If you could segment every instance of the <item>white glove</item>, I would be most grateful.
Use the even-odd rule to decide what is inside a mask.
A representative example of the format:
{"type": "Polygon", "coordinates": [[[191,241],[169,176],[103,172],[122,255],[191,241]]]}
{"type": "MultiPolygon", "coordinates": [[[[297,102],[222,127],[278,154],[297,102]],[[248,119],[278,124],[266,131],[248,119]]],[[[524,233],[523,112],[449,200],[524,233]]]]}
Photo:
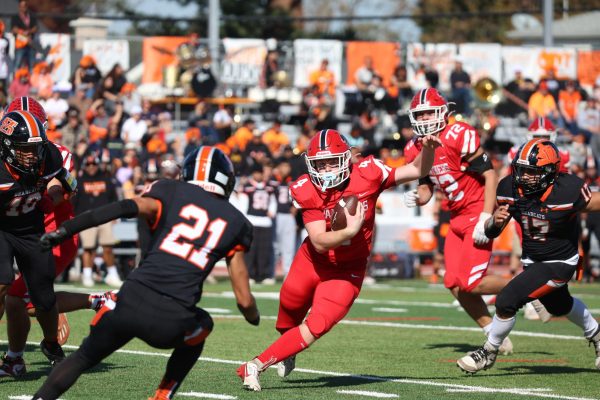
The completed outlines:
{"type": "Polygon", "coordinates": [[[417,194],[417,189],[413,189],[404,193],[403,198],[404,196],[404,201],[405,205],[409,208],[413,208],[417,206],[418,205],[417,200],[419,197],[418,192],[417,194]]]}
{"type": "Polygon", "coordinates": [[[488,219],[492,217],[492,215],[486,212],[482,212],[479,217],[479,221],[477,223],[475,227],[472,235],[473,241],[476,245],[483,245],[489,242],[490,240],[485,234],[485,223],[488,219]]]}

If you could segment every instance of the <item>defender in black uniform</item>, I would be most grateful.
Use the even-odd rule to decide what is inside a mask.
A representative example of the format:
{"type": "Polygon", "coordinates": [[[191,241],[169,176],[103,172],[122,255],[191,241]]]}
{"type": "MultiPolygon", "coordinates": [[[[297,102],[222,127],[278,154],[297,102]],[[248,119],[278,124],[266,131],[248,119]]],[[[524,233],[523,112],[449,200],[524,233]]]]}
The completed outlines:
{"type": "Polygon", "coordinates": [[[42,194],[53,185],[62,185],[69,194],[76,189],[76,181],[63,166],[63,161],[59,150],[47,140],[43,124],[27,111],[13,111],[5,115],[0,122],[0,286],[0,318],[4,310],[5,295],[14,278],[13,267],[14,259],[23,275],[36,311],[36,316],[43,330],[44,338],[41,344],[42,350],[52,363],[64,359],[64,354],[57,341],[58,316],[53,285],[55,274],[54,258],[48,249],[42,250],[38,242],[45,229],[43,212],[38,209],[38,203],[42,198],[42,194]]]}
{"type": "Polygon", "coordinates": [[[118,202],[86,212],[65,223],[56,231],[42,236],[42,246],[49,247],[82,230],[117,218],[138,216],[147,220],[152,231],[149,249],[140,266],[129,275],[119,292],[116,305],[103,307],[92,322],[90,333],[78,350],[55,368],[33,399],[55,399],[72,386],[83,371],[93,366],[136,337],[157,348],[174,348],[164,376],[153,398],[159,400],[171,398],[202,352],[205,339],[212,330],[213,321],[207,312],[195,306],[201,296],[203,282],[217,261],[226,256],[234,292],[240,310],[249,323],[257,326],[260,319],[254,298],[250,292],[248,277],[242,251],[248,248],[252,240],[252,226],[244,216],[227,201],[235,182],[233,167],[229,159],[219,149],[204,146],[190,153],[184,161],[182,179],[187,182],[171,180],[159,180],[150,185],[140,198],[118,202]]]}
{"type": "Polygon", "coordinates": [[[572,175],[559,173],[560,155],[555,145],[547,139],[534,139],[522,145],[512,163],[512,174],[502,179],[497,187],[497,202],[499,206],[485,226],[486,237],[493,238],[498,237],[512,216],[521,227],[523,234],[522,243],[523,247],[522,262],[525,270],[509,282],[498,295],[496,301],[496,312],[488,338],[483,346],[458,360],[457,364],[465,372],[473,373],[493,367],[499,346],[515,325],[515,313],[528,302],[537,299],[555,316],[565,316],[583,330],[583,334],[594,347],[596,354],[595,366],[600,370],[600,327],[583,302],[571,296],[568,289],[568,282],[576,271],[579,259],[578,248],[579,226],[576,213],[600,211],[600,193],[592,193],[582,179],[572,175]]]}

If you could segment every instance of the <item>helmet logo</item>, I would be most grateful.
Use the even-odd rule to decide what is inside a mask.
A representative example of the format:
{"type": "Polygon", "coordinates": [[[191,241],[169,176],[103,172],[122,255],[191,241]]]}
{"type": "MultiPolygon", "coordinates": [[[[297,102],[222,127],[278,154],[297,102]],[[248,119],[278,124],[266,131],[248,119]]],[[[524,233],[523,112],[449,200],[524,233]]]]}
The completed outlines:
{"type": "Polygon", "coordinates": [[[17,122],[10,118],[7,117],[2,120],[2,124],[0,127],[0,132],[10,136],[14,131],[14,129],[18,126],[17,122]]]}

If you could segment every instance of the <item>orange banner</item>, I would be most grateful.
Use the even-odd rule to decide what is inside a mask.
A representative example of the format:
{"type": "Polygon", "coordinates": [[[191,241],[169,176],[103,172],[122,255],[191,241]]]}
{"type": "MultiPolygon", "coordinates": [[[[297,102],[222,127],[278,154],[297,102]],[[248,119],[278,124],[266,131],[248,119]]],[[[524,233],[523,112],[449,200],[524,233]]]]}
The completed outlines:
{"type": "Polygon", "coordinates": [[[600,74],[600,50],[596,50],[594,51],[578,51],[578,56],[577,77],[581,85],[593,85],[600,74]]]}
{"type": "Polygon", "coordinates": [[[388,86],[392,75],[397,65],[400,64],[400,50],[397,43],[385,42],[348,42],[346,50],[347,68],[347,84],[351,85],[355,83],[354,74],[364,63],[364,58],[368,56],[372,57],[375,71],[383,78],[384,86],[388,86]]]}
{"type": "Polygon", "coordinates": [[[162,82],[163,74],[163,69],[168,66],[177,64],[177,59],[175,55],[175,51],[179,45],[190,39],[187,37],[150,37],[143,39],[143,57],[144,69],[142,79],[142,83],[155,83],[162,82]]]}

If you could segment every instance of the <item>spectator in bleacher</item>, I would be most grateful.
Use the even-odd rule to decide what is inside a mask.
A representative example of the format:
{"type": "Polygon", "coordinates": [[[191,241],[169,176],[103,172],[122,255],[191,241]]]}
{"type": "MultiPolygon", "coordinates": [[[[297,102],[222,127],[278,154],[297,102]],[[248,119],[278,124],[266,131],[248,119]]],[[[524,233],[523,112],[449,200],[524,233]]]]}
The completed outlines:
{"type": "Polygon", "coordinates": [[[575,81],[571,80],[566,82],[565,89],[559,91],[559,108],[565,128],[572,134],[576,134],[578,132],[577,121],[577,116],[579,108],[579,104],[582,100],[581,93],[577,90],[575,81]]]}
{"type": "Polygon", "coordinates": [[[399,109],[405,109],[405,102],[410,102],[413,96],[413,91],[411,85],[408,81],[407,70],[404,65],[398,65],[395,69],[393,74],[390,79],[390,84],[388,88],[388,95],[390,99],[390,106],[386,109],[391,112],[395,112],[399,109]]]}
{"type": "Polygon", "coordinates": [[[360,131],[360,136],[364,138],[366,142],[366,147],[372,147],[376,146],[375,139],[375,132],[378,125],[379,121],[372,107],[368,107],[364,110],[363,110],[358,119],[357,124],[360,131]]]}
{"type": "Polygon", "coordinates": [[[292,182],[291,177],[291,166],[288,161],[284,160],[277,164],[274,170],[274,177],[277,183],[275,187],[275,196],[277,203],[277,207],[275,229],[275,240],[277,252],[281,259],[281,263],[284,275],[284,278],[288,273],[296,251],[297,235],[297,228],[295,216],[297,210],[293,207],[291,197],[289,193],[289,184],[292,182]]]}
{"type": "Polygon", "coordinates": [[[282,125],[280,119],[273,122],[272,127],[265,132],[262,137],[263,142],[266,144],[273,158],[277,158],[281,156],[283,150],[290,142],[289,138],[286,133],[282,131],[281,127],[282,125]]]}
{"type": "Polygon", "coordinates": [[[131,110],[135,107],[141,107],[142,103],[142,99],[141,95],[137,92],[135,84],[128,82],[122,86],[120,93],[120,100],[123,102],[124,112],[131,116],[131,110]]]}
{"type": "Polygon", "coordinates": [[[471,80],[470,76],[463,68],[462,60],[455,60],[455,66],[450,75],[450,80],[452,91],[452,98],[456,105],[456,112],[460,114],[464,114],[467,116],[471,116],[471,108],[470,104],[472,99],[471,92],[471,80]]]}
{"type": "Polygon", "coordinates": [[[109,124],[112,122],[119,124],[123,115],[122,110],[122,104],[117,104],[116,106],[114,115],[109,115],[104,105],[104,101],[101,99],[97,99],[92,104],[86,115],[86,119],[89,125],[89,144],[98,146],[101,140],[105,139],[107,137],[109,124]]]}
{"type": "Polygon", "coordinates": [[[253,137],[253,132],[256,128],[256,124],[254,120],[248,117],[243,123],[241,127],[239,127],[231,137],[227,139],[226,143],[229,148],[232,149],[236,146],[242,153],[245,149],[247,144],[253,137]]]}
{"type": "Polygon", "coordinates": [[[85,137],[85,132],[84,127],[80,118],[80,114],[78,110],[74,108],[72,108],[67,111],[67,120],[65,125],[61,127],[62,139],[62,145],[66,147],[71,151],[74,151],[76,144],[79,140],[81,138],[85,137]]]}
{"type": "Polygon", "coordinates": [[[511,117],[515,117],[519,114],[527,111],[529,99],[536,89],[535,83],[530,78],[524,78],[521,69],[517,68],[514,72],[515,76],[504,88],[505,92],[506,101],[500,105],[497,109],[498,114],[502,115],[506,115],[511,117]]]}
{"type": "Polygon", "coordinates": [[[560,116],[557,105],[553,96],[549,92],[547,83],[545,81],[541,81],[538,86],[538,90],[532,94],[528,102],[529,110],[529,120],[532,121],[539,117],[543,117],[552,121],[555,126],[559,126],[559,120],[560,116]]]}
{"type": "Polygon", "coordinates": [[[120,159],[123,157],[125,148],[125,143],[121,136],[121,129],[120,131],[119,126],[115,121],[110,121],[108,128],[108,133],[106,138],[104,141],[103,148],[109,151],[109,156],[111,160],[120,159]]]}
{"type": "MultiPolygon", "coordinates": [[[[76,215],[108,204],[118,200],[116,188],[112,178],[99,172],[100,162],[97,156],[91,155],[84,160],[84,168],[78,179],[78,194],[72,199],[76,215]]],[[[112,221],[103,225],[80,232],[80,238],[83,249],[82,263],[83,267],[82,284],[86,287],[93,287],[95,283],[92,272],[97,246],[103,246],[103,258],[107,268],[105,283],[113,287],[120,287],[122,283],[118,273],[112,248],[116,242],[112,230],[112,221]]]]}
{"type": "Polygon", "coordinates": [[[275,73],[280,69],[279,67],[278,52],[274,50],[270,50],[266,55],[261,74],[260,81],[260,87],[264,89],[269,88],[275,86],[275,73]]]}
{"type": "Polygon", "coordinates": [[[53,79],[50,73],[50,66],[44,60],[34,66],[32,71],[31,78],[32,92],[36,93],[36,97],[42,100],[46,100],[51,96],[53,89],[54,84],[53,79]]]}
{"type": "Polygon", "coordinates": [[[363,65],[356,70],[354,76],[355,83],[357,88],[360,92],[371,92],[370,87],[375,76],[379,76],[380,75],[375,69],[373,65],[373,60],[371,56],[365,56],[363,60],[363,65]]]}
{"type": "Polygon", "coordinates": [[[596,159],[600,160],[600,109],[599,102],[594,97],[590,97],[587,101],[581,103],[577,119],[578,133],[583,134],[588,142],[589,142],[596,159]]]}
{"type": "Polygon", "coordinates": [[[361,136],[361,129],[359,123],[353,123],[349,135],[345,136],[350,146],[354,148],[360,149],[364,148],[366,143],[365,138],[361,136]]]}
{"type": "Polygon", "coordinates": [[[15,37],[15,51],[14,68],[17,69],[24,67],[31,71],[35,63],[35,34],[38,29],[36,17],[30,11],[28,7],[28,1],[24,0],[20,0],[18,6],[19,10],[18,14],[13,16],[11,20],[11,30],[15,37]]]}
{"type": "Polygon", "coordinates": [[[223,104],[219,104],[218,109],[215,113],[212,121],[215,129],[218,135],[219,141],[224,143],[231,135],[232,131],[232,127],[234,122],[232,115],[232,110],[228,107],[223,104]]]}
{"type": "Polygon", "coordinates": [[[195,106],[193,111],[188,118],[188,126],[192,127],[194,126],[198,126],[197,122],[201,120],[203,121],[209,119],[208,109],[206,104],[203,100],[199,100],[195,106]]]}
{"type": "Polygon", "coordinates": [[[94,98],[95,91],[97,87],[102,79],[102,75],[99,69],[97,68],[95,59],[89,55],[84,55],[80,60],[79,65],[76,69],[72,78],[72,84],[74,88],[85,90],[85,97],[89,99],[94,98]]]}
{"type": "MultiPolygon", "coordinates": [[[[123,68],[119,63],[115,63],[109,72],[107,73],[106,78],[110,78],[112,82],[110,85],[107,85],[107,89],[112,95],[117,96],[119,95],[123,86],[128,82],[125,76],[125,72],[123,68]]],[[[116,102],[116,96],[114,100],[116,102]]]]}
{"type": "Polygon", "coordinates": [[[0,84],[5,92],[8,85],[8,80],[10,72],[10,63],[9,50],[10,44],[8,39],[5,35],[5,26],[4,22],[0,19],[0,84]]]}
{"type": "Polygon", "coordinates": [[[425,67],[425,78],[428,84],[428,87],[435,88],[437,89],[439,82],[439,73],[433,66],[429,65],[425,67]]]}
{"type": "Polygon", "coordinates": [[[267,146],[263,141],[263,138],[261,133],[258,129],[254,129],[252,139],[248,143],[244,151],[244,158],[247,166],[252,170],[252,166],[256,164],[265,165],[272,159],[272,155],[267,146]]]}
{"type": "Polygon", "coordinates": [[[57,90],[51,91],[51,96],[46,100],[41,102],[48,117],[52,119],[56,126],[60,128],[66,123],[66,117],[69,106],[67,101],[61,97],[61,93],[57,90]]]}
{"type": "Polygon", "coordinates": [[[149,126],[148,122],[142,119],[142,107],[135,107],[130,111],[132,111],[131,115],[123,124],[121,132],[121,136],[125,144],[130,143],[135,144],[139,146],[144,135],[147,133],[149,126]]]}
{"type": "Polygon", "coordinates": [[[309,76],[309,83],[314,86],[317,86],[320,95],[326,95],[333,99],[335,98],[335,94],[336,78],[333,72],[328,69],[329,62],[327,59],[323,59],[318,70],[312,71],[309,76]]]}
{"type": "Polygon", "coordinates": [[[31,89],[30,76],[29,71],[25,68],[20,68],[15,72],[15,76],[10,85],[8,91],[10,99],[14,99],[19,97],[28,96],[30,95],[31,89]]]}
{"type": "Polygon", "coordinates": [[[559,92],[561,88],[561,83],[556,76],[555,68],[551,67],[553,68],[548,68],[545,72],[544,76],[540,80],[546,81],[549,93],[553,96],[556,102],[558,102],[559,97],[559,92]]]}
{"type": "Polygon", "coordinates": [[[426,76],[427,70],[425,64],[421,63],[415,70],[414,76],[412,81],[414,92],[430,87],[429,83],[426,76]]]}

